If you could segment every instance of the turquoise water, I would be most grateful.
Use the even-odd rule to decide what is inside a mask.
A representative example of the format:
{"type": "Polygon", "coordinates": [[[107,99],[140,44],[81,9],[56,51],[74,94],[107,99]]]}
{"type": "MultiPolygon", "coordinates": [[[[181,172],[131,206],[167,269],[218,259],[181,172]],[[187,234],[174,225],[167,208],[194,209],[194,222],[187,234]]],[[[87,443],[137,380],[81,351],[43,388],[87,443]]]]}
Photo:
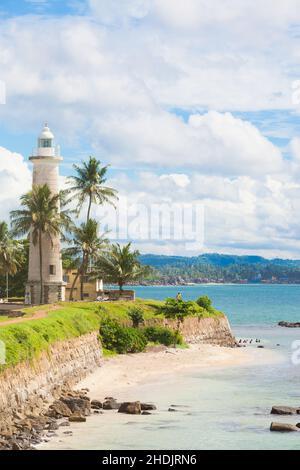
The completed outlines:
{"type": "MultiPolygon", "coordinates": [[[[296,424],[300,419],[296,417],[271,417],[270,412],[272,405],[281,405],[300,406],[300,366],[293,365],[291,358],[293,341],[300,340],[300,329],[288,329],[277,327],[279,320],[300,321],[300,286],[270,285],[202,285],[179,288],[185,299],[194,299],[201,295],[207,294],[212,298],[215,306],[226,312],[237,337],[260,338],[264,345],[280,354],[281,359],[274,363],[266,365],[256,364],[252,366],[218,369],[187,373],[183,376],[163,378],[158,382],[135,387],[135,396],[129,391],[128,399],[137,399],[156,402],[160,412],[151,416],[130,417],[113,413],[90,418],[88,434],[83,425],[75,428],[73,437],[51,444],[52,448],[87,449],[277,449],[300,449],[300,433],[291,434],[271,433],[269,429],[272,420],[296,424]],[[182,406],[177,413],[168,413],[168,408],[174,404],[182,406]]],[[[136,287],[137,297],[161,299],[176,295],[179,287],[136,287]]]]}
{"type": "Polygon", "coordinates": [[[134,287],[137,297],[152,299],[164,299],[167,297],[175,297],[179,290],[182,294],[184,299],[188,300],[192,300],[202,295],[208,295],[213,301],[214,306],[226,313],[232,325],[256,325],[260,324],[273,325],[281,320],[296,321],[300,321],[300,285],[227,285],[205,285],[174,287],[165,286],[143,287],[138,286],[134,287]]]}

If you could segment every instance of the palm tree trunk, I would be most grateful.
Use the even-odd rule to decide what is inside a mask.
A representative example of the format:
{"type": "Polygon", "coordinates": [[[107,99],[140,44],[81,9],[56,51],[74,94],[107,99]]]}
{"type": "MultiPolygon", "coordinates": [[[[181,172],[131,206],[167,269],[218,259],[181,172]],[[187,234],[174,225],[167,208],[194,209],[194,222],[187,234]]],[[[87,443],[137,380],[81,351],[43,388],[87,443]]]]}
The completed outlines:
{"type": "Polygon", "coordinates": [[[75,288],[75,286],[80,274],[80,268],[79,268],[73,282],[70,293],[69,300],[69,301],[73,302],[74,301],[73,297],[73,293],[75,288]]]}
{"type": "Polygon", "coordinates": [[[7,270],[6,275],[6,292],[7,302],[9,302],[9,274],[7,270]]]}
{"type": "Polygon", "coordinates": [[[83,281],[83,275],[84,277],[87,273],[88,264],[89,260],[87,253],[86,255],[84,255],[81,271],[81,275],[80,292],[80,297],[82,301],[84,300],[83,289],[84,282],[83,281]]]}
{"type": "Polygon", "coordinates": [[[87,217],[87,222],[89,221],[90,217],[92,202],[92,196],[90,195],[88,208],[87,217]]]}
{"type": "Polygon", "coordinates": [[[43,304],[44,299],[44,295],[43,276],[43,262],[42,243],[42,233],[40,229],[39,231],[39,253],[40,271],[40,304],[43,304]]]}

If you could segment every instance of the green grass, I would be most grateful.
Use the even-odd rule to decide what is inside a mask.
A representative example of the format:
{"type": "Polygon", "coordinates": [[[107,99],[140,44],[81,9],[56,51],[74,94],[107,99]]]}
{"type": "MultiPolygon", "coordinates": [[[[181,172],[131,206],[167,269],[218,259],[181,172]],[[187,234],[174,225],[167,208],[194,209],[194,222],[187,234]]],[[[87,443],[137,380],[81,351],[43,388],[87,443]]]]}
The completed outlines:
{"type": "MultiPolygon", "coordinates": [[[[4,368],[16,365],[24,361],[31,361],[43,351],[47,351],[51,345],[57,342],[77,337],[95,331],[99,330],[101,316],[109,314],[121,322],[128,322],[127,310],[134,305],[143,308],[145,321],[154,318],[163,318],[163,315],[159,313],[159,309],[163,302],[161,301],[137,299],[135,302],[122,302],[124,301],[99,303],[89,302],[60,303],[56,305],[56,310],[51,306],[47,305],[29,308],[24,309],[25,317],[32,317],[39,312],[46,312],[47,316],[44,318],[22,322],[4,326],[1,326],[1,322],[7,320],[9,317],[0,317],[0,341],[4,341],[6,348],[6,364],[0,368],[0,370],[4,368]]],[[[203,316],[224,315],[216,311],[212,313],[204,313],[203,316]]],[[[104,351],[105,356],[111,355],[111,353],[104,351]]]]}
{"type": "Polygon", "coordinates": [[[7,316],[2,316],[1,314],[0,319],[0,323],[5,321],[9,320],[9,317],[7,316]]]}

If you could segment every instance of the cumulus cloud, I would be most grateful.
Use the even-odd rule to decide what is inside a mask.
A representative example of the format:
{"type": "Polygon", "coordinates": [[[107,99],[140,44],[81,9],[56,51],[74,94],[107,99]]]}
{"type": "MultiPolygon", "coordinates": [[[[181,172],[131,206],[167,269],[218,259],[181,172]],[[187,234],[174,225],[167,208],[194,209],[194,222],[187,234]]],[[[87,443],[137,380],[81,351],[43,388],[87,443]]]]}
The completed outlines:
{"type": "MultiPolygon", "coordinates": [[[[221,113],[211,111],[203,115],[197,114],[190,116],[189,121],[185,122],[177,116],[164,112],[153,114],[140,113],[132,115],[130,119],[125,119],[121,116],[115,115],[98,122],[92,130],[93,135],[99,135],[99,145],[105,146],[113,162],[120,165],[125,162],[129,165],[136,164],[160,165],[166,167],[176,166],[181,167],[193,168],[203,172],[227,175],[262,175],[282,172],[283,162],[281,151],[259,132],[257,128],[250,123],[236,118],[231,113],[221,113]]],[[[95,139],[94,144],[98,146],[95,139]]]]}
{"type": "MultiPolygon", "coordinates": [[[[136,203],[183,202],[204,204],[206,213],[206,250],[255,250],[272,254],[277,250],[291,254],[300,248],[297,240],[300,230],[296,219],[299,209],[300,143],[296,138],[288,145],[289,159],[249,120],[237,118],[235,111],[289,110],[293,108],[291,81],[297,79],[300,45],[296,24],[300,19],[298,0],[254,2],[250,0],[123,0],[117,1],[89,0],[89,16],[39,17],[39,21],[29,16],[1,20],[0,39],[0,78],[7,84],[7,105],[0,108],[0,121],[8,129],[37,132],[46,117],[62,145],[71,147],[69,160],[75,160],[83,140],[86,148],[114,166],[114,186],[136,203]]],[[[2,148],[0,155],[0,182],[9,192],[1,191],[3,217],[16,205],[18,197],[30,183],[30,172],[21,157],[2,148]]],[[[162,247],[157,243],[157,250],[183,252],[180,244],[162,247]]],[[[145,242],[143,251],[155,246],[145,242]]]]}
{"type": "Polygon", "coordinates": [[[20,196],[30,189],[31,181],[31,173],[29,168],[22,155],[12,152],[0,146],[0,185],[1,189],[0,194],[0,219],[9,220],[9,212],[14,209],[15,209],[18,204],[18,200],[20,196]]]}

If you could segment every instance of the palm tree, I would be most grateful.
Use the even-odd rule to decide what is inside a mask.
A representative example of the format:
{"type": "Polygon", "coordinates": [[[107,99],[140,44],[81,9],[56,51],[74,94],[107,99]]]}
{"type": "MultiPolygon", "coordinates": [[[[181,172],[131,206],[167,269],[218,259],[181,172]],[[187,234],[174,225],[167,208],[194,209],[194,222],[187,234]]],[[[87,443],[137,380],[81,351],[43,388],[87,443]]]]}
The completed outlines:
{"type": "Polygon", "coordinates": [[[6,296],[8,302],[9,296],[9,275],[15,275],[22,264],[23,260],[23,248],[22,244],[12,238],[12,235],[9,230],[6,222],[1,222],[0,225],[0,273],[5,275],[6,279],[6,296]]]}
{"type": "Polygon", "coordinates": [[[122,291],[124,285],[128,282],[139,279],[149,274],[150,268],[147,266],[143,266],[139,261],[140,252],[136,250],[131,251],[131,242],[122,247],[118,243],[111,246],[108,252],[98,258],[95,270],[97,277],[102,277],[106,282],[117,283],[119,286],[120,291],[122,291]]]}
{"type": "Polygon", "coordinates": [[[73,237],[73,246],[65,250],[65,254],[77,261],[80,259],[80,265],[72,285],[70,295],[70,301],[73,301],[73,294],[76,283],[80,275],[81,278],[81,300],[83,300],[83,276],[87,273],[90,262],[97,259],[101,252],[109,241],[105,238],[105,234],[98,236],[99,226],[96,220],[90,219],[85,223],[81,223],[80,227],[73,228],[74,239],[73,237]]]}
{"type": "Polygon", "coordinates": [[[43,274],[43,252],[42,243],[43,237],[48,238],[53,244],[53,239],[59,235],[62,235],[64,229],[71,225],[71,221],[67,210],[59,211],[60,205],[63,209],[67,202],[64,194],[60,193],[53,195],[48,185],[39,186],[35,185],[31,191],[21,197],[22,210],[11,211],[11,217],[13,233],[17,236],[31,235],[34,246],[38,244],[39,248],[40,287],[40,302],[42,305],[44,297],[43,274]]]}
{"type": "Polygon", "coordinates": [[[88,162],[82,162],[81,165],[75,165],[73,166],[77,174],[68,178],[71,186],[69,190],[75,197],[78,201],[78,212],[80,212],[85,202],[88,201],[87,222],[90,218],[91,212],[91,208],[93,203],[101,205],[105,203],[113,204],[113,201],[117,199],[117,191],[112,188],[105,186],[107,170],[108,170],[108,166],[101,166],[101,162],[94,157],[90,157],[88,162]]]}

